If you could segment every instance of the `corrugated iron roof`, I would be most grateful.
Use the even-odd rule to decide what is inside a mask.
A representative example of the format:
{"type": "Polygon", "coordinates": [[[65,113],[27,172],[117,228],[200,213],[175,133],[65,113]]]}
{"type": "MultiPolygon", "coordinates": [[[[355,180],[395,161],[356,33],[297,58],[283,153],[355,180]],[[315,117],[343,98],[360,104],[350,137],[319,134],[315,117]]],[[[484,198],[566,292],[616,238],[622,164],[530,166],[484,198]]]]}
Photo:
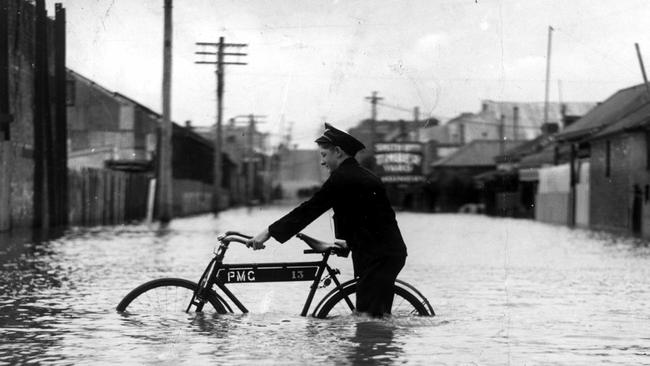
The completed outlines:
{"type": "Polygon", "coordinates": [[[505,151],[503,154],[496,157],[495,158],[497,162],[509,162],[518,161],[524,157],[528,155],[534,154],[540,151],[545,147],[552,143],[554,139],[553,135],[541,135],[531,140],[524,141],[519,145],[505,151]]]}
{"type": "MultiPolygon", "coordinates": [[[[463,146],[457,151],[452,154],[433,163],[432,165],[437,167],[442,166],[450,167],[451,166],[492,166],[496,165],[494,158],[501,153],[501,141],[495,140],[474,140],[468,144],[463,146]]],[[[502,144],[505,151],[521,144],[523,141],[506,141],[502,144]]]]}
{"type": "Polygon", "coordinates": [[[572,140],[586,137],[594,134],[620,121],[628,115],[636,111],[649,101],[644,83],[620,90],[598,105],[577,121],[555,136],[559,140],[572,140]]]}
{"type": "Polygon", "coordinates": [[[614,124],[608,126],[593,136],[594,139],[601,138],[621,132],[630,130],[646,126],[650,123],[650,103],[649,103],[642,106],[633,112],[632,112],[614,124]]]}
{"type": "Polygon", "coordinates": [[[519,163],[519,168],[522,169],[528,168],[539,167],[544,165],[553,164],[555,160],[555,155],[554,146],[548,146],[541,151],[537,153],[528,155],[522,157],[519,163]]]}

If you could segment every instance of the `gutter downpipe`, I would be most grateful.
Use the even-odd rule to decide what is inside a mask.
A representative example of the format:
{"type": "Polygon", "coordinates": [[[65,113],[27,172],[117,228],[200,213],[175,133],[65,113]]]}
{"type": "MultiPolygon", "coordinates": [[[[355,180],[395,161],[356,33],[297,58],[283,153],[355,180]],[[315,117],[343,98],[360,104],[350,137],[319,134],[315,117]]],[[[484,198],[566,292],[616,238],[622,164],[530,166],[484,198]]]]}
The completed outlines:
{"type": "Polygon", "coordinates": [[[572,142],[570,145],[570,194],[569,223],[568,221],[569,227],[575,228],[576,224],[576,201],[577,203],[576,194],[576,168],[577,164],[576,163],[577,148],[576,143],[572,142]]]}

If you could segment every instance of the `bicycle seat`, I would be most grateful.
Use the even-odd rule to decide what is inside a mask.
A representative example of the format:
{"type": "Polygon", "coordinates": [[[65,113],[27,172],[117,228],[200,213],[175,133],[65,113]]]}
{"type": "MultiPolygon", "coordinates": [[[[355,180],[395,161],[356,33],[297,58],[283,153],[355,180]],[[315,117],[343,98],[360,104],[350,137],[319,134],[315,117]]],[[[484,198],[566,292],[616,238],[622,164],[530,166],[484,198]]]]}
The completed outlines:
{"type": "Polygon", "coordinates": [[[350,251],[345,241],[341,240],[333,243],[326,242],[312,237],[302,233],[299,233],[295,235],[297,237],[305,242],[312,250],[310,251],[305,251],[305,253],[324,253],[330,251],[335,254],[339,256],[347,257],[350,251]]]}

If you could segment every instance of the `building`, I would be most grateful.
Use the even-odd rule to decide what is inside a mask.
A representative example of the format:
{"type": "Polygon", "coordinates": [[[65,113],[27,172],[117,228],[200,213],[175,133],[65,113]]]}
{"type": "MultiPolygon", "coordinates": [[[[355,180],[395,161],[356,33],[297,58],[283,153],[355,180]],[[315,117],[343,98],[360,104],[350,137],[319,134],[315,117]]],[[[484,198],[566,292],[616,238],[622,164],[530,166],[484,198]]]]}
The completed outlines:
{"type": "Polygon", "coordinates": [[[642,205],[635,206],[635,198],[644,187],[643,168],[646,159],[643,134],[637,133],[643,130],[647,111],[646,107],[650,98],[647,93],[645,85],[642,84],[620,90],[595,107],[591,111],[561,132],[556,135],[557,143],[556,151],[564,151],[557,159],[561,163],[567,164],[571,197],[568,225],[587,226],[595,229],[642,234],[642,205]]]}
{"type": "Polygon", "coordinates": [[[544,125],[544,103],[532,102],[500,102],[488,100],[483,100],[480,111],[476,113],[463,113],[449,120],[443,125],[433,125],[420,128],[417,134],[420,142],[430,144],[428,148],[432,151],[431,155],[435,160],[448,156],[456,151],[462,146],[475,140],[497,140],[520,141],[531,140],[543,133],[552,133],[567,126],[585,113],[595,105],[595,103],[582,102],[560,103],[549,103],[547,125],[544,125]],[[551,130],[552,126],[557,126],[556,130],[551,130]]]}
{"type": "Polygon", "coordinates": [[[141,170],[151,170],[151,164],[156,147],[156,134],[161,118],[159,114],[137,102],[119,93],[111,91],[72,70],[68,70],[67,88],[68,94],[68,130],[69,142],[68,165],[70,169],[78,170],[84,167],[103,168],[112,162],[125,166],[130,163],[135,170],[138,165],[141,170]]]}
{"type": "MultiPolygon", "coordinates": [[[[68,94],[69,168],[77,171],[90,168],[126,172],[133,174],[144,174],[149,179],[155,178],[157,139],[162,116],[153,110],[122,94],[112,91],[73,71],[68,69],[68,94]]],[[[182,126],[172,122],[172,145],[173,211],[175,216],[184,216],[212,211],[212,203],[214,172],[214,150],[213,143],[194,131],[190,125],[182,126]]],[[[224,195],[220,200],[221,208],[228,207],[231,203],[230,194],[230,174],[233,164],[228,155],[224,155],[223,162],[222,186],[224,195]]]]}
{"type": "MultiPolygon", "coordinates": [[[[418,121],[394,120],[380,120],[375,122],[375,133],[373,139],[372,126],[372,120],[368,119],[361,121],[358,125],[348,130],[348,133],[361,141],[367,148],[358,153],[357,158],[363,166],[370,168],[372,165],[372,143],[400,141],[419,141],[417,136],[422,122],[418,121]]],[[[436,125],[440,122],[436,119],[431,119],[428,123],[431,125],[436,125]]]]}
{"type": "Polygon", "coordinates": [[[521,143],[516,141],[492,140],[473,140],[454,153],[433,163],[431,172],[427,180],[427,190],[430,194],[436,211],[457,212],[464,204],[483,204],[486,208],[495,206],[489,200],[492,196],[485,196],[474,182],[474,177],[480,174],[495,170],[497,165],[495,161],[495,157],[503,154],[506,150],[514,147],[521,143]]]}
{"type": "Polygon", "coordinates": [[[21,227],[44,228],[67,225],[67,191],[65,94],[65,23],[63,6],[57,5],[54,19],[48,18],[43,1],[34,2],[19,0],[3,1],[0,7],[0,231],[21,227]]]}
{"type": "Polygon", "coordinates": [[[320,165],[320,156],[318,150],[312,149],[291,149],[281,145],[277,153],[279,164],[277,179],[277,184],[281,187],[282,193],[282,197],[290,199],[300,198],[311,193],[316,189],[320,187],[327,178],[327,173],[324,168],[320,165]]]}
{"type": "Polygon", "coordinates": [[[650,238],[650,218],[648,205],[650,196],[649,149],[650,98],[645,85],[642,84],[619,90],[558,136],[559,143],[570,151],[568,163],[573,173],[570,180],[574,211],[571,224],[581,225],[587,220],[587,225],[593,229],[632,234],[650,238]],[[580,180],[583,170],[588,170],[588,185],[586,190],[579,187],[585,182],[580,180]]]}
{"type": "Polygon", "coordinates": [[[591,146],[590,162],[591,204],[589,212],[590,224],[592,228],[614,231],[622,231],[650,239],[650,104],[646,104],[627,114],[614,124],[604,129],[588,139],[591,146]]]}
{"type": "Polygon", "coordinates": [[[543,102],[517,102],[482,100],[481,111],[478,113],[483,119],[500,122],[493,127],[499,130],[501,121],[503,119],[503,135],[505,139],[522,140],[529,140],[538,136],[544,127],[544,123],[554,123],[559,125],[561,129],[566,127],[575,120],[584,115],[594,107],[595,103],[591,102],[549,102],[547,112],[547,120],[544,119],[546,104],[543,102]]]}
{"type": "MultiPolygon", "coordinates": [[[[268,202],[271,198],[274,185],[274,171],[273,166],[274,162],[269,143],[269,134],[257,129],[254,117],[244,123],[239,123],[233,118],[222,126],[222,151],[232,164],[224,167],[224,177],[229,176],[224,183],[229,193],[229,198],[232,204],[249,204],[257,202],[268,202]]],[[[198,126],[191,129],[211,142],[215,140],[215,126],[198,126]]]]}

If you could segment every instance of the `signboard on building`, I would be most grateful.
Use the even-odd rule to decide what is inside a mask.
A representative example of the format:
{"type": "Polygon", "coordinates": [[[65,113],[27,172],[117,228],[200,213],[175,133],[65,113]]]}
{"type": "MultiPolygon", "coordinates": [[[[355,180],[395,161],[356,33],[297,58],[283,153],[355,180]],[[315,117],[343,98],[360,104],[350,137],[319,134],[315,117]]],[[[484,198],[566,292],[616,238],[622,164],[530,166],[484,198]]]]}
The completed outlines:
{"type": "Polygon", "coordinates": [[[422,166],[423,158],[422,144],[413,142],[398,142],[394,143],[375,143],[375,152],[376,172],[384,183],[414,183],[424,181],[422,166]]]}

